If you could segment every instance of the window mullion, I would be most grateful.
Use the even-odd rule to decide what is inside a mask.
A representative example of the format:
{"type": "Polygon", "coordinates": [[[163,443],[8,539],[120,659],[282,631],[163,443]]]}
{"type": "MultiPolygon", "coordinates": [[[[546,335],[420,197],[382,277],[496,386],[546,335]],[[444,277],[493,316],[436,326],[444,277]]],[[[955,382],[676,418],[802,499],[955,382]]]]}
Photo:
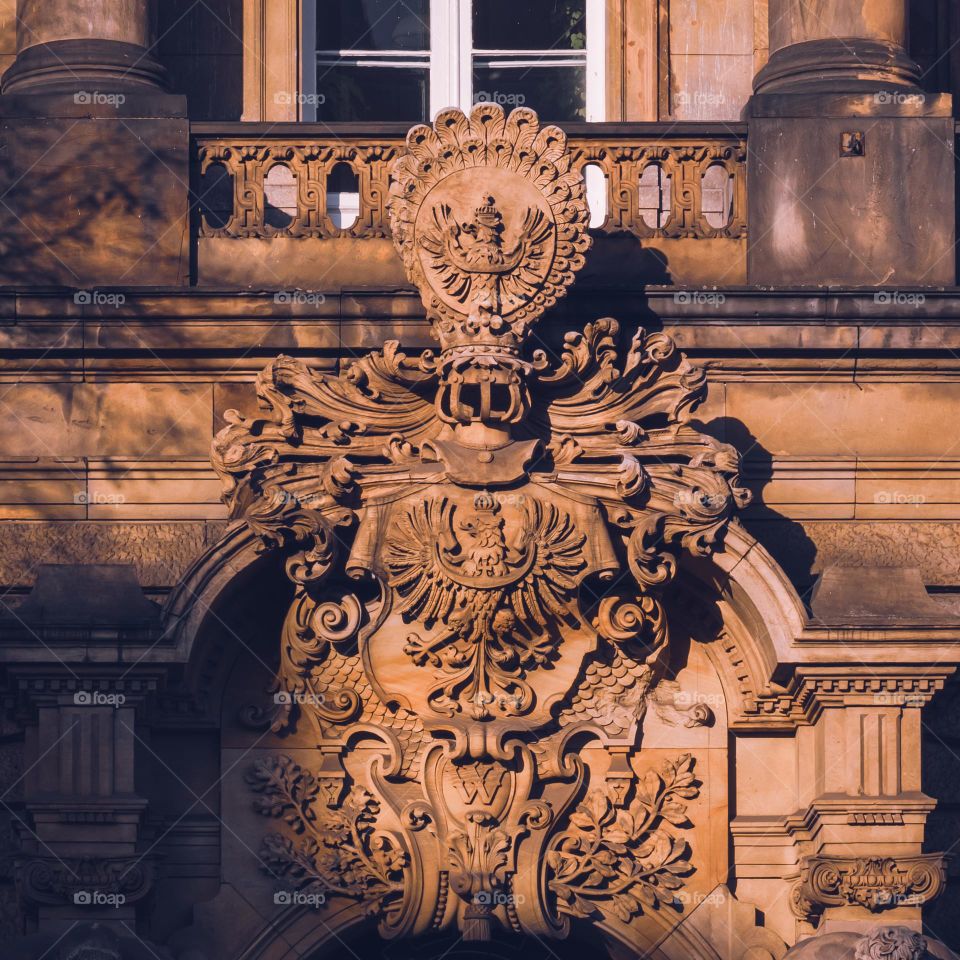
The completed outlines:
{"type": "Polygon", "coordinates": [[[308,122],[317,121],[317,74],[318,70],[316,0],[304,0],[302,6],[301,25],[301,87],[299,101],[299,120],[308,122]]]}
{"type": "Polygon", "coordinates": [[[585,120],[594,122],[606,120],[606,52],[607,39],[606,0],[586,0],[586,91],[585,120]]]}
{"type": "Polygon", "coordinates": [[[474,95],[473,86],[473,3],[480,0],[454,0],[459,9],[459,40],[458,44],[459,56],[459,104],[462,110],[469,111],[472,105],[474,95]]]}
{"type": "Polygon", "coordinates": [[[430,71],[430,109],[431,119],[440,109],[459,104],[458,46],[459,42],[458,6],[459,0],[432,0],[430,7],[430,28],[431,48],[430,71]]]}

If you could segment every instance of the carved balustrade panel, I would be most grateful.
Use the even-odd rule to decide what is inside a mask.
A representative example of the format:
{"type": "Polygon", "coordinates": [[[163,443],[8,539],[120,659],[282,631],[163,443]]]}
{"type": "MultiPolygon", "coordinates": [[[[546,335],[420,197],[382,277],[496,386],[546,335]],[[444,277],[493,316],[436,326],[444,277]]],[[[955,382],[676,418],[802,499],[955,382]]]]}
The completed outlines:
{"type": "MultiPolygon", "coordinates": [[[[206,238],[292,238],[383,237],[391,235],[387,208],[391,163],[407,150],[402,138],[335,138],[327,127],[315,138],[303,134],[271,133],[251,137],[226,124],[220,134],[203,132],[195,136],[200,217],[199,234],[206,238]],[[327,208],[328,178],[338,164],[349,166],[356,178],[360,214],[350,226],[337,227],[327,208]],[[296,185],[295,202],[291,204],[290,222],[279,225],[270,222],[264,184],[271,170],[278,165],[288,168],[296,185]],[[209,174],[216,167],[222,167],[232,193],[227,209],[212,214],[209,174]]],[[[595,228],[601,234],[630,234],[640,239],[722,238],[739,239],[747,235],[746,140],[737,133],[722,133],[710,128],[699,135],[641,134],[627,130],[617,136],[591,134],[570,138],[571,169],[581,171],[590,164],[602,171],[606,193],[606,219],[595,228]]]]}

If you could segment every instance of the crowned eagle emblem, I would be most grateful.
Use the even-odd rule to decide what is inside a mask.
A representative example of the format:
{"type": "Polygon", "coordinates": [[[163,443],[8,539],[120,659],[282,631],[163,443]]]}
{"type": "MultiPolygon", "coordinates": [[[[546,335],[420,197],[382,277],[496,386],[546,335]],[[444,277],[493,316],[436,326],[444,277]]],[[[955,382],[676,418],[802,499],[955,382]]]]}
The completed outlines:
{"type": "Polygon", "coordinates": [[[403,513],[387,542],[386,561],[390,584],[398,596],[398,611],[407,621],[441,629],[432,636],[409,633],[404,650],[418,665],[431,664],[448,674],[431,692],[431,703],[441,712],[457,712],[466,701],[478,719],[489,717],[489,705],[498,701],[505,713],[523,713],[530,705],[530,690],[522,679],[525,671],[548,662],[559,638],[551,623],[568,620],[580,573],[586,565],[582,550],[586,538],[562,509],[525,497],[515,535],[508,538],[497,500],[486,493],[477,496],[473,510],[462,510],[444,497],[416,504],[403,513]]]}
{"type": "Polygon", "coordinates": [[[427,227],[421,230],[418,240],[429,267],[443,291],[454,300],[463,304],[468,316],[497,315],[507,312],[513,304],[533,298],[544,281],[549,269],[553,248],[550,242],[555,232],[555,224],[537,207],[528,208],[516,239],[508,244],[503,216],[493,195],[488,195],[476,210],[473,222],[457,222],[448,203],[439,203],[434,206],[427,227]]]}

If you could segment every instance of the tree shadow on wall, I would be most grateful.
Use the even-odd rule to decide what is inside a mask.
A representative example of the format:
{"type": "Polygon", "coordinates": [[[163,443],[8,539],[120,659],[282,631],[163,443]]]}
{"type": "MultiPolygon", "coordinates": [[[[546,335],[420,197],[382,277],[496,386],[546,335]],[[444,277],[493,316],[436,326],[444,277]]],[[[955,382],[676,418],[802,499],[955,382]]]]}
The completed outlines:
{"type": "Polygon", "coordinates": [[[189,132],[185,118],[150,116],[150,103],[166,104],[168,113],[180,100],[156,96],[135,104],[131,93],[123,103],[88,108],[75,102],[75,93],[0,98],[0,251],[0,285],[61,286],[88,291],[99,286],[148,286],[183,283],[189,275],[189,132]],[[29,116],[30,111],[59,114],[53,117],[29,116]]]}
{"type": "Polygon", "coordinates": [[[784,570],[799,594],[809,613],[811,592],[817,577],[813,570],[818,549],[800,523],[782,514],[766,500],[765,495],[773,478],[773,456],[758,440],[743,421],[729,417],[718,417],[707,422],[691,421],[691,426],[720,441],[731,444],[739,451],[742,459],[742,480],[753,493],[753,500],[740,517],[743,525],[768,551],[784,570]]]}

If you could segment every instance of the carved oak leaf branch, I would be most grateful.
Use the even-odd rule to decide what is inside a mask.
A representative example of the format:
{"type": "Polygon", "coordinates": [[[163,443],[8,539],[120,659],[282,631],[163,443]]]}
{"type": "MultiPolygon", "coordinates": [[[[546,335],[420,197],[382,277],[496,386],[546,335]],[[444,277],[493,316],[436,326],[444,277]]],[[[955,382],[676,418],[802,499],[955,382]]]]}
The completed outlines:
{"type": "Polygon", "coordinates": [[[259,760],[246,775],[246,782],[258,795],[253,808],[263,815],[284,820],[297,839],[278,833],[268,834],[264,839],[260,853],[265,870],[273,876],[290,878],[300,889],[311,889],[353,897],[368,904],[371,914],[387,914],[398,907],[403,895],[403,875],[408,857],[396,835],[376,829],[381,806],[374,796],[360,786],[353,786],[338,808],[330,809],[323,804],[317,779],[287,755],[259,760]]]}
{"type": "Polygon", "coordinates": [[[603,791],[592,791],[570,817],[570,827],[556,838],[546,858],[553,877],[547,883],[557,898],[557,912],[585,919],[600,913],[611,914],[626,923],[646,909],[657,909],[661,904],[678,905],[674,892],[684,886],[682,878],[693,872],[686,841],[665,829],[665,822],[677,826],[689,825],[683,800],[698,797],[699,789],[692,770],[694,760],[689,754],[672,763],[668,761],[661,774],[649,770],[636,784],[635,798],[627,810],[617,810],[603,791]]]}

